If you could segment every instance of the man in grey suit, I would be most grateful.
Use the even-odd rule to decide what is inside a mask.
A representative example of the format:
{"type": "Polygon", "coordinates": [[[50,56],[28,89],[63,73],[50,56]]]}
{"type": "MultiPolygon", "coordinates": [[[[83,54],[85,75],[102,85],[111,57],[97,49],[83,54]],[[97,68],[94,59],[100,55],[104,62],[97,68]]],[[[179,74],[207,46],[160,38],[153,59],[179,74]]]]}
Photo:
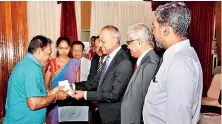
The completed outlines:
{"type": "Polygon", "coordinates": [[[133,69],[131,61],[129,59],[130,55],[124,50],[121,48],[120,43],[120,34],[117,28],[113,26],[105,26],[105,27],[101,29],[101,31],[99,35],[100,45],[102,48],[103,54],[104,54],[108,55],[104,63],[101,73],[96,76],[92,82],[95,84],[92,89],[89,89],[88,85],[84,85],[83,87],[80,87],[77,83],[75,89],[75,93],[72,97],[78,100],[79,99],[84,98],[85,100],[96,101],[98,102],[99,106],[99,111],[101,118],[103,124],[120,124],[120,111],[121,103],[123,96],[128,84],[131,77],[133,73],[133,69]],[[82,91],[79,90],[84,90],[82,91]]]}
{"type": "Polygon", "coordinates": [[[128,39],[127,43],[131,53],[131,56],[138,58],[134,71],[134,73],[128,85],[123,98],[121,105],[121,124],[139,124],[143,123],[142,118],[142,112],[144,101],[150,82],[153,77],[159,61],[159,57],[155,52],[153,49],[154,45],[152,31],[153,30],[145,25],[146,24],[141,23],[137,23],[139,24],[135,24],[128,28],[127,35],[128,39]]]}

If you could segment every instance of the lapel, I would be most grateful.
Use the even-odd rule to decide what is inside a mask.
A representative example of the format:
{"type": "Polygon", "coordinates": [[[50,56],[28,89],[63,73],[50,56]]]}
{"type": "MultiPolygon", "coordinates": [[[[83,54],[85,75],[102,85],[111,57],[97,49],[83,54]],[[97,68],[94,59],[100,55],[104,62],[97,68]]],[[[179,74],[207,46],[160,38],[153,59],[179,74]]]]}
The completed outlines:
{"type": "Polygon", "coordinates": [[[115,65],[115,64],[117,61],[118,56],[123,52],[122,47],[116,54],[112,60],[106,71],[102,80],[102,83],[99,85],[101,85],[106,77],[107,73],[109,72],[113,65],[115,65]]]}
{"type": "Polygon", "coordinates": [[[96,57],[92,59],[90,69],[90,73],[92,73],[94,75],[98,74],[97,73],[98,66],[100,57],[98,56],[96,56],[96,57]]]}
{"type": "Polygon", "coordinates": [[[100,60],[100,56],[96,56],[94,62],[96,69],[98,68],[99,60],[100,60]]]}
{"type": "Polygon", "coordinates": [[[141,61],[139,68],[134,72],[132,77],[131,78],[126,90],[124,94],[123,100],[124,98],[128,93],[129,91],[132,87],[132,85],[135,81],[141,69],[142,70],[144,68],[145,64],[144,63],[148,61],[149,61],[150,57],[152,56],[153,50],[154,49],[151,50],[145,55],[141,61]]]}
{"type": "Polygon", "coordinates": [[[124,95],[123,99],[127,94],[128,92],[131,88],[134,81],[135,83],[136,77],[137,77],[139,73],[142,68],[142,66],[139,66],[139,67],[133,74],[128,85],[126,90],[124,94],[124,95]]]}

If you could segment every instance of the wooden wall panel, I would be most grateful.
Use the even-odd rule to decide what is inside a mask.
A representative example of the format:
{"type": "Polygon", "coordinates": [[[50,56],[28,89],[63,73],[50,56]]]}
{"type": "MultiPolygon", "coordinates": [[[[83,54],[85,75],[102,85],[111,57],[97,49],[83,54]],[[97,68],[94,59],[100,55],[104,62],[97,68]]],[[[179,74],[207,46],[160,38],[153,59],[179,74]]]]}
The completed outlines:
{"type": "Polygon", "coordinates": [[[0,16],[1,14],[0,23],[0,30],[1,28],[0,37],[1,35],[0,40],[1,44],[0,45],[1,57],[2,55],[0,62],[1,60],[0,76],[1,74],[0,83],[0,117],[3,117],[4,115],[4,109],[6,94],[7,82],[9,74],[8,64],[9,62],[8,58],[10,58],[10,50],[13,49],[9,47],[11,46],[9,45],[12,40],[11,25],[11,9],[8,9],[12,7],[11,6],[10,2],[0,2],[0,16]]]}
{"type": "Polygon", "coordinates": [[[90,26],[91,12],[91,1],[82,1],[81,4],[81,28],[82,30],[86,30],[89,31],[90,30],[90,26]]]}
{"type": "Polygon", "coordinates": [[[12,66],[8,67],[11,69],[19,60],[21,60],[26,52],[28,45],[28,38],[27,17],[27,9],[26,2],[11,2],[12,10],[11,8],[12,14],[12,32],[13,40],[12,38],[13,44],[12,42],[13,48],[13,59],[12,66]]]}
{"type": "Polygon", "coordinates": [[[4,117],[5,111],[5,101],[7,88],[7,84],[10,73],[16,63],[23,58],[25,52],[26,52],[28,40],[27,27],[27,17],[26,2],[12,2],[8,1],[6,2],[0,2],[0,16],[1,14],[0,21],[0,118],[4,117]]]}

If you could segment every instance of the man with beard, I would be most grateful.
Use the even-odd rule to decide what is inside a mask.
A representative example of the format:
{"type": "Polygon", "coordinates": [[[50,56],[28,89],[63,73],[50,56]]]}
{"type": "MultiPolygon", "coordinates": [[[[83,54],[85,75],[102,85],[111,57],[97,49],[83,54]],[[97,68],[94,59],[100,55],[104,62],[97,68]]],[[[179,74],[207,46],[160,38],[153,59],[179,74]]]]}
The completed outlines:
{"type": "Polygon", "coordinates": [[[143,119],[146,124],[196,124],[199,120],[201,104],[202,93],[203,85],[203,78],[201,66],[197,55],[194,49],[190,44],[190,40],[187,38],[188,32],[188,28],[190,24],[191,18],[190,11],[184,3],[180,2],[172,2],[160,6],[156,9],[155,14],[155,19],[153,22],[153,34],[158,46],[167,50],[163,53],[162,63],[156,75],[151,82],[146,96],[144,105],[143,110],[143,119]]]}

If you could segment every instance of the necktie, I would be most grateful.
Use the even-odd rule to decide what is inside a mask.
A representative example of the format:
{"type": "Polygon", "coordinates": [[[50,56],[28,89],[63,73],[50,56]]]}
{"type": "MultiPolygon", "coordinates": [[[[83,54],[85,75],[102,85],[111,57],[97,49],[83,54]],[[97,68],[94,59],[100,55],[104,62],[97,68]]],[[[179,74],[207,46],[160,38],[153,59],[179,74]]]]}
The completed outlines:
{"type": "Polygon", "coordinates": [[[107,57],[104,64],[102,68],[102,73],[101,71],[100,79],[98,87],[98,90],[100,86],[105,75],[105,73],[109,65],[110,57],[111,56],[107,56],[107,57]]]}
{"type": "Polygon", "coordinates": [[[139,66],[136,64],[134,67],[134,72],[137,70],[139,66]]]}
{"type": "Polygon", "coordinates": [[[104,63],[103,64],[104,57],[100,57],[99,63],[97,69],[97,73],[98,75],[101,71],[104,63]]]}

